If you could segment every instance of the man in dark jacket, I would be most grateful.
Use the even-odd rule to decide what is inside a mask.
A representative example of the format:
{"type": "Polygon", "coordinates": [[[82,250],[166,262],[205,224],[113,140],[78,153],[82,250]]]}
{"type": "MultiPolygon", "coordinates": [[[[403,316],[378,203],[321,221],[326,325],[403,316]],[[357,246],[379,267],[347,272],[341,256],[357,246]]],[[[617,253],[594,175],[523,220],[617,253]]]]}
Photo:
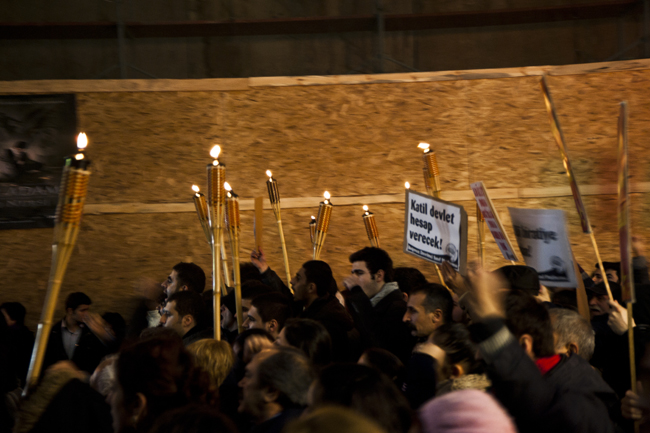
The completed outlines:
{"type": "Polygon", "coordinates": [[[207,326],[206,308],[204,304],[203,299],[199,294],[191,291],[175,292],[169,297],[162,316],[161,321],[164,327],[175,330],[182,338],[185,346],[202,339],[214,338],[213,329],[207,326]]]}
{"type": "Polygon", "coordinates": [[[24,320],[26,315],[26,309],[21,303],[15,302],[5,302],[0,307],[0,311],[4,316],[8,328],[7,337],[7,350],[12,370],[20,380],[22,386],[24,386],[34,343],[34,333],[27,328],[24,324],[24,320]]]}
{"type": "Polygon", "coordinates": [[[375,347],[380,347],[390,351],[406,364],[409,358],[415,342],[408,327],[402,320],[406,310],[406,304],[402,293],[393,279],[393,265],[390,257],[383,249],[372,247],[367,247],[352,254],[349,259],[352,266],[351,275],[344,280],[343,284],[349,291],[346,301],[348,309],[361,336],[361,340],[364,348],[375,347]]]}
{"type": "Polygon", "coordinates": [[[87,295],[81,292],[76,292],[69,295],[66,301],[66,314],[63,320],[54,325],[50,333],[42,370],[45,371],[47,367],[61,360],[71,360],[80,369],[92,374],[102,358],[111,352],[110,341],[103,341],[85,324],[88,319],[91,300],[87,295]]]}
{"type": "Polygon", "coordinates": [[[352,359],[349,344],[348,334],[353,328],[353,320],[338,300],[331,292],[337,290],[330,266],[323,261],[312,260],[304,263],[291,281],[291,285],[294,291],[294,300],[300,304],[300,311],[297,317],[311,319],[319,322],[327,329],[332,341],[332,359],[336,362],[357,361],[352,359]]]}
{"type": "Polygon", "coordinates": [[[614,432],[615,427],[612,418],[618,419],[617,399],[614,392],[582,358],[574,356],[555,355],[553,345],[553,333],[547,310],[529,295],[520,291],[508,292],[505,308],[499,293],[505,284],[498,280],[498,276],[479,270],[473,279],[470,294],[472,317],[475,322],[471,327],[473,339],[478,343],[481,356],[486,362],[488,375],[493,384],[492,391],[502,404],[514,418],[519,431],[528,432],[568,431],[575,432],[614,432]]]}

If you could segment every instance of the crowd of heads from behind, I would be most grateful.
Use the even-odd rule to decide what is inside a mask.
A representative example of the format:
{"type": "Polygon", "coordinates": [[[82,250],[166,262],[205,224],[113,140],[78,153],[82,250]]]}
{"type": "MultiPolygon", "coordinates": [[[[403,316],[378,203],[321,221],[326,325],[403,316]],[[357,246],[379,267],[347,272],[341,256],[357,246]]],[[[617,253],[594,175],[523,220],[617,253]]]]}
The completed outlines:
{"type": "Polygon", "coordinates": [[[588,311],[579,306],[583,301],[578,290],[543,287],[534,268],[512,264],[490,272],[477,266],[464,276],[446,262],[440,268],[444,281],[431,282],[413,265],[395,268],[389,254],[380,248],[366,247],[349,255],[350,274],[337,282],[328,263],[320,260],[306,260],[287,283],[268,265],[264,251],[252,251],[251,262],[241,265],[241,324],[237,319],[238,300],[233,287],[221,299],[221,310],[214,312],[213,290],[206,290],[206,274],[198,264],[181,262],[172,267],[163,283],[143,290],[128,321],[115,312],[96,313],[92,300],[80,291],[67,295],[64,315],[54,322],[49,336],[40,381],[22,397],[35,337],[25,325],[26,310],[21,303],[7,301],[0,305],[0,382],[5,403],[0,405],[0,431],[190,432],[285,432],[289,433],[352,432],[415,433],[420,432],[629,432],[650,413],[650,400],[643,390],[650,390],[650,360],[645,358],[646,343],[650,341],[650,279],[642,242],[635,238],[633,263],[638,302],[634,306],[634,322],[630,322],[621,295],[619,263],[605,262],[605,274],[614,299],[610,299],[600,270],[582,274],[588,311]],[[638,369],[642,387],[631,392],[630,364],[638,369]],[[214,314],[219,315],[221,340],[215,340],[214,314]],[[630,361],[629,343],[634,345],[635,357],[630,361]]]}

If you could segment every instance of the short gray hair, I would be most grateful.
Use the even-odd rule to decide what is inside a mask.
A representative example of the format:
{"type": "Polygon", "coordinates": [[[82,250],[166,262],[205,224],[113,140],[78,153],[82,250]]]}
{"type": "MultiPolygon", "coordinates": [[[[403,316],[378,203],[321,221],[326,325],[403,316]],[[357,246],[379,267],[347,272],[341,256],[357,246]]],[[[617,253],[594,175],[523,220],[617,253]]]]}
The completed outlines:
{"type": "Polygon", "coordinates": [[[270,350],[272,353],[263,359],[259,365],[258,370],[258,386],[261,388],[268,388],[279,393],[278,403],[285,409],[297,406],[306,406],[308,391],[315,377],[310,360],[299,349],[284,347],[279,347],[270,350]]]}
{"type": "Polygon", "coordinates": [[[561,308],[555,308],[549,310],[554,332],[557,336],[556,351],[571,343],[576,343],[579,349],[578,355],[589,362],[593,354],[595,345],[595,336],[590,323],[578,313],[572,310],[561,308]]]}

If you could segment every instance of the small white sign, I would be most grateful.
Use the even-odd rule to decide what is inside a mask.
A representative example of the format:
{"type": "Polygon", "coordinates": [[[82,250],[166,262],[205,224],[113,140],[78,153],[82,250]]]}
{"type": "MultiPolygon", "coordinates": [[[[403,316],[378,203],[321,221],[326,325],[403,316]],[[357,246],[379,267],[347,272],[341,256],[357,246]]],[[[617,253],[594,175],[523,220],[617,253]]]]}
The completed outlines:
{"type": "Polygon", "coordinates": [[[511,261],[519,261],[507,234],[504,229],[497,212],[488,194],[483,182],[477,182],[470,185],[475,197],[480,210],[487,225],[504,258],[511,261]]]}
{"type": "Polygon", "coordinates": [[[545,285],[553,287],[576,288],[577,282],[573,263],[572,252],[566,228],[566,215],[563,210],[541,209],[530,209],[508,208],[519,248],[527,265],[537,270],[540,282],[545,285]]]}
{"type": "Polygon", "coordinates": [[[461,274],[465,273],[467,253],[467,215],[462,206],[451,203],[409,190],[407,190],[405,212],[404,252],[437,264],[447,261],[461,274]]]}

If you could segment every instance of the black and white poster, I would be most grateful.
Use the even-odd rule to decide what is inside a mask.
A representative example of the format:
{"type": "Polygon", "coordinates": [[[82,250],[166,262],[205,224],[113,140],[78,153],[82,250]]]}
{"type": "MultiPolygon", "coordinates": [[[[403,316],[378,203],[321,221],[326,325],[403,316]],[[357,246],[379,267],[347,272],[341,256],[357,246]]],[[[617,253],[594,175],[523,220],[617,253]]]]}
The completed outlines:
{"type": "Polygon", "coordinates": [[[467,257],[467,215],[462,206],[408,190],[406,196],[404,246],[404,252],[437,264],[447,261],[461,274],[465,274],[467,257]]]}
{"type": "Polygon", "coordinates": [[[30,95],[28,96],[0,96],[0,229],[53,227],[64,157],[76,152],[76,107],[74,95],[30,95]]]}
{"type": "Polygon", "coordinates": [[[508,208],[519,248],[527,265],[537,270],[540,282],[547,286],[554,287],[575,288],[577,284],[573,261],[571,248],[566,228],[566,215],[563,210],[543,209],[530,209],[508,208]]]}

